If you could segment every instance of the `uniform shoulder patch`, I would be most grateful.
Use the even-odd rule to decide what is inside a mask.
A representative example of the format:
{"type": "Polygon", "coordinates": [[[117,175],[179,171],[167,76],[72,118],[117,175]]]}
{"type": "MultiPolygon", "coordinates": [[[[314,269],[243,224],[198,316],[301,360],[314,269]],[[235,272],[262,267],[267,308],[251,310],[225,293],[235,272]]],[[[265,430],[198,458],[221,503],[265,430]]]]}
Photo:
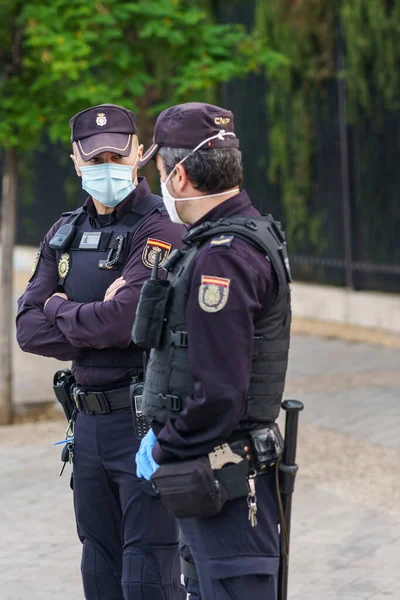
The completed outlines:
{"type": "Polygon", "coordinates": [[[35,275],[40,259],[42,250],[40,249],[39,249],[36,254],[33,265],[31,271],[29,281],[30,282],[32,281],[35,275]]]}
{"type": "Polygon", "coordinates": [[[142,261],[145,266],[151,269],[154,265],[157,254],[160,254],[160,260],[159,258],[158,268],[160,268],[163,264],[169,255],[171,248],[171,244],[167,242],[153,238],[148,238],[145,246],[142,253],[142,261]]]}
{"type": "Polygon", "coordinates": [[[211,239],[209,246],[210,247],[215,247],[219,246],[226,247],[230,247],[234,237],[233,235],[220,235],[211,239]]]}
{"type": "Polygon", "coordinates": [[[198,298],[200,307],[205,311],[211,313],[220,311],[224,308],[228,300],[229,292],[230,279],[228,279],[212,276],[202,275],[201,280],[201,284],[199,288],[199,294],[198,298]]]}

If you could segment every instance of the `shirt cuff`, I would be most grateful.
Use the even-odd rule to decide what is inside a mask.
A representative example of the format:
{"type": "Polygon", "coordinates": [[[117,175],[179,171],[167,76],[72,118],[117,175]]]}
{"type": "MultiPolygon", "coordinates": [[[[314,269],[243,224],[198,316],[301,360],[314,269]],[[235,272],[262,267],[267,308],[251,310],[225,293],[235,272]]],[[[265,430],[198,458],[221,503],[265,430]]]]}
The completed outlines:
{"type": "Polygon", "coordinates": [[[60,306],[64,303],[68,301],[58,296],[52,296],[47,303],[44,309],[44,312],[48,320],[51,324],[55,326],[57,314],[60,306]]]}

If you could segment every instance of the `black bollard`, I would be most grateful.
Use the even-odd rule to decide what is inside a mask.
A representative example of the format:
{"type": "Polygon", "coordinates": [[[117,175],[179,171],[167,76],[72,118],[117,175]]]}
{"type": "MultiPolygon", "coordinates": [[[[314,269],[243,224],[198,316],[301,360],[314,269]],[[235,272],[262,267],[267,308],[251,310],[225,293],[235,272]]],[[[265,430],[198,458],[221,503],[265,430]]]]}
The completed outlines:
{"type": "Polygon", "coordinates": [[[303,403],[296,400],[287,400],[282,403],[282,407],[286,412],[284,446],[279,467],[279,483],[284,523],[281,523],[281,550],[280,565],[278,579],[278,600],[287,600],[288,596],[288,580],[289,558],[290,533],[292,501],[292,495],[294,491],[295,478],[298,468],[295,462],[296,458],[297,440],[299,413],[304,407],[303,403]]]}

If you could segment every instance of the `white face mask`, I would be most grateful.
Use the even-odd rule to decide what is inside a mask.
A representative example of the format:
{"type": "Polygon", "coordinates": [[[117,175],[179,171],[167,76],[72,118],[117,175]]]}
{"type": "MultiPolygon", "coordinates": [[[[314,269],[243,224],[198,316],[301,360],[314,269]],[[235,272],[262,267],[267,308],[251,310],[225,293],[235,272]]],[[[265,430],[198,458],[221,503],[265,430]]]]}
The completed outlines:
{"type": "Polygon", "coordinates": [[[170,219],[173,223],[184,224],[184,222],[180,218],[177,211],[175,201],[176,203],[176,199],[171,195],[167,187],[167,183],[174,171],[172,171],[165,182],[161,182],[161,192],[164,204],[169,215],[170,219]]]}
{"type": "MultiPolygon", "coordinates": [[[[232,188],[216,194],[210,194],[192,197],[175,198],[169,191],[167,187],[168,182],[174,173],[176,168],[175,167],[168,176],[165,182],[161,182],[161,192],[166,209],[172,222],[181,224],[185,224],[179,217],[176,207],[176,202],[194,200],[201,200],[206,198],[222,196],[229,192],[234,191],[239,192],[239,187],[232,188]]],[[[228,135],[236,137],[234,133],[221,130],[218,134],[204,140],[176,165],[182,164],[185,160],[195,152],[202,146],[209,141],[216,138],[221,139],[228,135]]]]}

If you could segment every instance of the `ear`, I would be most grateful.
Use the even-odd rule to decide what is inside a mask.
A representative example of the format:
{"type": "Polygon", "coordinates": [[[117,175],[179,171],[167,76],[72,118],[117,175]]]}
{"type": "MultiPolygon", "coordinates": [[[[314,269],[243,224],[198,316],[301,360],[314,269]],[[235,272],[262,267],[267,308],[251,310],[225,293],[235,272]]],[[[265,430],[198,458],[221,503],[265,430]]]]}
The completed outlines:
{"type": "Polygon", "coordinates": [[[176,188],[180,193],[184,192],[188,185],[191,185],[190,181],[188,177],[185,169],[183,165],[182,164],[178,164],[175,166],[175,170],[174,185],[176,188]]]}
{"type": "Polygon", "coordinates": [[[134,185],[138,185],[138,170],[141,168],[137,165],[142,156],[144,147],[142,143],[141,145],[138,146],[138,150],[135,167],[134,168],[132,172],[132,180],[134,184],[134,185]]]}
{"type": "Polygon", "coordinates": [[[70,154],[70,158],[71,158],[74,164],[76,172],[78,176],[78,177],[82,177],[82,174],[77,162],[76,157],[72,154],[70,154]]]}

